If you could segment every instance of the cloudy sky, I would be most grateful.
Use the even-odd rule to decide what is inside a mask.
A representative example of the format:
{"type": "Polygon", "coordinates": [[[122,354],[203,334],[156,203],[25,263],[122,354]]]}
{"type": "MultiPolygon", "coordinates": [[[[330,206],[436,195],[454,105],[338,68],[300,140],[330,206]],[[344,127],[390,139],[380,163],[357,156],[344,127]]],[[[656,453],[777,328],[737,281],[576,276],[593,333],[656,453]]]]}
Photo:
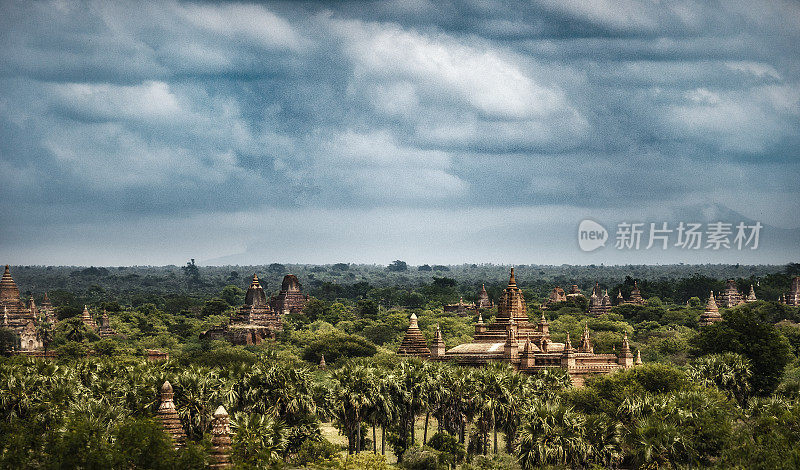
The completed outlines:
{"type": "Polygon", "coordinates": [[[413,264],[479,262],[520,263],[797,262],[800,240],[800,5],[795,2],[652,2],[596,0],[503,2],[402,0],[386,2],[189,3],[181,2],[0,2],[0,259],[12,264],[182,264],[190,257],[206,263],[339,262],[387,263],[398,258],[413,264]],[[758,250],[617,250],[609,245],[589,254],[578,250],[577,225],[588,217],[613,230],[619,222],[761,222],[765,227],[758,250]]]}

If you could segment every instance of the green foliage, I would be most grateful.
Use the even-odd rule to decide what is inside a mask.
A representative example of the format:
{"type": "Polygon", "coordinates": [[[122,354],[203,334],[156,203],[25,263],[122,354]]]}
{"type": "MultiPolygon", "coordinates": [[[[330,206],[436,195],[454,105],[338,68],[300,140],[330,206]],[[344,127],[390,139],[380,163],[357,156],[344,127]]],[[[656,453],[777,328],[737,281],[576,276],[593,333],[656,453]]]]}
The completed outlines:
{"type": "Polygon", "coordinates": [[[792,358],[792,349],[789,342],[776,327],[764,318],[766,312],[760,308],[746,305],[723,311],[724,321],[703,328],[692,342],[695,355],[699,356],[708,354],[730,352],[741,354],[753,364],[752,386],[755,393],[761,395],[768,395],[776,389],[786,366],[792,358]]]}
{"type": "Polygon", "coordinates": [[[307,466],[310,464],[317,464],[334,459],[339,453],[341,449],[336,445],[325,439],[318,440],[308,439],[301,444],[297,453],[292,462],[300,466],[307,466]]]}
{"type": "Polygon", "coordinates": [[[230,305],[227,301],[219,298],[214,298],[207,301],[204,305],[201,311],[202,316],[220,315],[228,309],[230,305]]]}
{"type": "Polygon", "coordinates": [[[406,262],[399,260],[395,260],[387,267],[388,271],[393,272],[404,272],[408,270],[408,266],[406,262]]]}
{"type": "Polygon", "coordinates": [[[239,287],[235,285],[226,285],[222,290],[219,295],[220,298],[225,301],[228,305],[233,306],[237,306],[241,304],[245,294],[245,291],[239,287]]]}
{"type": "Polygon", "coordinates": [[[231,428],[234,433],[234,437],[232,441],[232,457],[235,463],[243,464],[258,468],[263,468],[274,462],[279,462],[282,458],[285,447],[285,429],[281,423],[266,415],[253,413],[236,413],[231,420],[231,428]]]}
{"type": "Polygon", "coordinates": [[[657,394],[669,393],[688,387],[688,383],[685,373],[676,367],[663,364],[646,364],[631,369],[591,378],[587,382],[587,391],[578,392],[574,395],[575,401],[572,401],[583,411],[589,413],[604,412],[612,416],[627,397],[639,395],[644,393],[657,394]]]}
{"type": "Polygon", "coordinates": [[[336,362],[340,357],[351,358],[372,356],[377,352],[377,348],[371,342],[360,336],[349,334],[336,330],[332,330],[321,334],[306,347],[303,352],[303,359],[315,364],[319,362],[320,358],[324,355],[327,362],[332,363],[336,362]]]}
{"type": "Polygon", "coordinates": [[[727,394],[732,399],[736,400],[743,405],[751,393],[752,368],[750,363],[744,356],[734,353],[724,353],[704,356],[693,361],[687,369],[687,374],[690,380],[697,384],[701,384],[708,387],[715,387],[727,394]]]}
{"type": "Polygon", "coordinates": [[[430,448],[439,452],[439,464],[448,466],[455,465],[462,462],[466,455],[466,451],[464,445],[459,442],[457,438],[446,432],[441,431],[435,434],[431,437],[427,444],[430,448]]]}
{"type": "Polygon", "coordinates": [[[410,447],[403,455],[401,468],[412,470],[438,470],[444,468],[448,468],[444,465],[440,464],[440,457],[439,452],[429,447],[425,446],[426,447],[410,447]]]}
{"type": "Polygon", "coordinates": [[[790,401],[780,398],[754,399],[745,415],[744,423],[739,427],[731,440],[731,445],[723,452],[720,466],[728,468],[743,468],[760,470],[775,469],[793,469],[800,468],[800,448],[797,444],[800,440],[800,404],[796,401],[790,401]]]}
{"type": "Polygon", "coordinates": [[[7,354],[11,351],[19,347],[19,338],[14,331],[7,328],[0,328],[0,354],[7,354]]]}

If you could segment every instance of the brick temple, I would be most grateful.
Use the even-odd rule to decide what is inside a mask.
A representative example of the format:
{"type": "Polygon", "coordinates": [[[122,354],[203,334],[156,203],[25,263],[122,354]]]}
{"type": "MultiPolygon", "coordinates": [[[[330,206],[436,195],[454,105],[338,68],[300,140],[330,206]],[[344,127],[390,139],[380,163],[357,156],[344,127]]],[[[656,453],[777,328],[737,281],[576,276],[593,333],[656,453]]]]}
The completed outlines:
{"type": "Polygon", "coordinates": [[[528,320],[527,307],[523,294],[517,285],[512,267],[508,285],[504,290],[498,302],[498,312],[494,323],[484,323],[480,314],[475,325],[474,338],[472,342],[459,345],[446,351],[438,326],[433,348],[429,348],[417,324],[416,316],[412,315],[408,330],[397,353],[406,356],[413,356],[453,362],[465,366],[478,366],[494,362],[508,362],[521,372],[531,373],[548,368],[558,367],[567,370],[575,385],[580,386],[589,375],[607,373],[620,369],[633,367],[636,362],[630,348],[626,334],[618,354],[596,354],[593,350],[589,330],[585,327],[578,347],[574,349],[568,334],[565,343],[553,342],[550,336],[548,323],[543,314],[536,324],[528,320]]]}
{"type": "Polygon", "coordinates": [[[202,334],[200,338],[226,340],[234,344],[245,345],[256,344],[275,338],[276,333],[283,330],[282,315],[301,312],[307,303],[309,296],[302,294],[300,283],[295,275],[285,275],[279,293],[268,300],[257,274],[254,274],[245,296],[245,303],[231,316],[229,324],[211,329],[202,334]]]}
{"type": "Polygon", "coordinates": [[[44,344],[38,332],[38,328],[44,323],[54,324],[56,320],[54,311],[46,294],[42,306],[37,306],[32,295],[26,302],[21,299],[19,290],[11,275],[9,265],[5,265],[5,269],[0,282],[0,308],[2,308],[2,327],[10,329],[20,337],[19,352],[25,354],[33,354],[44,349],[44,344]]]}

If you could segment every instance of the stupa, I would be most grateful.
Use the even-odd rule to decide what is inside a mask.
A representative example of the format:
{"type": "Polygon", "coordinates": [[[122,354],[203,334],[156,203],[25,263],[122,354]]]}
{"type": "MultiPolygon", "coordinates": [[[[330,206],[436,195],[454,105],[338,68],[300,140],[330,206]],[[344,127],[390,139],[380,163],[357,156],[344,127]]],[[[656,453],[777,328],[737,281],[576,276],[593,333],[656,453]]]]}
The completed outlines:
{"type": "Polygon", "coordinates": [[[723,319],[719,312],[718,307],[715,300],[713,291],[711,291],[704,312],[701,316],[699,323],[700,326],[706,326],[723,320],[723,319]]]}

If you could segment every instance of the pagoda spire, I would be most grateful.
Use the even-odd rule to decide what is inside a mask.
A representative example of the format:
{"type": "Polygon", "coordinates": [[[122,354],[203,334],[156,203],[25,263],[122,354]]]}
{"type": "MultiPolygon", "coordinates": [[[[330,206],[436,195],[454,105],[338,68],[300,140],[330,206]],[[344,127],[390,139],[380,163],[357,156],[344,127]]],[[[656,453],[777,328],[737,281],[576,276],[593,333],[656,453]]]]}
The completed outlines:
{"type": "Polygon", "coordinates": [[[509,282],[509,286],[516,286],[515,276],[514,271],[514,267],[512,267],[511,270],[510,278],[509,282]]]}
{"type": "Polygon", "coordinates": [[[185,446],[186,435],[179,418],[173,401],[174,391],[169,381],[165,381],[161,388],[161,402],[157,414],[158,418],[161,422],[164,430],[172,439],[176,449],[185,446]]]}
{"type": "Polygon", "coordinates": [[[220,405],[213,414],[212,429],[211,431],[212,435],[211,443],[212,447],[210,454],[211,460],[210,468],[217,469],[231,467],[231,441],[229,421],[229,415],[224,406],[220,405]]]}
{"type": "Polygon", "coordinates": [[[404,337],[398,349],[398,354],[403,356],[430,357],[431,353],[427,345],[425,338],[419,328],[417,317],[413,312],[410,317],[409,327],[407,329],[404,337]]]}

